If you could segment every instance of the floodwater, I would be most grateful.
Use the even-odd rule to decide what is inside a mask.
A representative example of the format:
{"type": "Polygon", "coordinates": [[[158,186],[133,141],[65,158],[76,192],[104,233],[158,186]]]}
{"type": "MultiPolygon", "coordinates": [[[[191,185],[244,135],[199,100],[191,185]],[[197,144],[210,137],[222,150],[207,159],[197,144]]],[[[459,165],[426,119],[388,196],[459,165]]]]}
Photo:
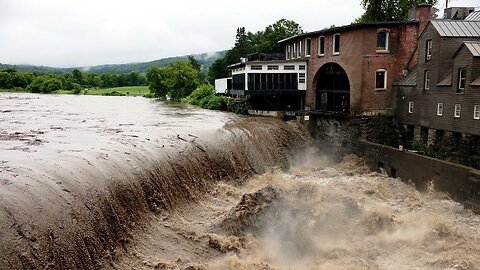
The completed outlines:
{"type": "Polygon", "coordinates": [[[65,96],[0,93],[0,269],[299,269],[480,269],[480,218],[432,187],[425,193],[418,192],[413,186],[380,173],[370,172],[359,157],[347,155],[341,163],[332,161],[310,145],[310,141],[304,130],[294,124],[268,118],[239,117],[231,114],[202,110],[189,106],[131,97],[65,96]]]}
{"type": "Polygon", "coordinates": [[[394,270],[427,269],[480,269],[480,217],[453,201],[445,194],[435,192],[431,186],[427,193],[418,192],[413,186],[379,173],[368,171],[361,158],[347,155],[341,163],[333,163],[312,150],[287,172],[275,169],[251,178],[246,184],[239,186],[220,182],[200,203],[183,207],[162,216],[152,217],[149,227],[135,236],[127,255],[108,268],[115,269],[328,269],[390,269],[394,270]]]}

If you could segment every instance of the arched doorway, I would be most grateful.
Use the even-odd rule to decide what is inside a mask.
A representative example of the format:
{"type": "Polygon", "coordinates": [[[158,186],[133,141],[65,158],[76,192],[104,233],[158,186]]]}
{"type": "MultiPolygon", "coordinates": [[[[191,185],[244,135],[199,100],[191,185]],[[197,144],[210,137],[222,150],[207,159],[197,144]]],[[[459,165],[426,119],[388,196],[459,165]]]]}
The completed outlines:
{"type": "Polygon", "coordinates": [[[348,113],[350,108],[350,87],[348,77],[345,71],[340,65],[333,63],[328,63],[321,67],[317,73],[316,94],[316,109],[321,111],[340,112],[348,113]]]}

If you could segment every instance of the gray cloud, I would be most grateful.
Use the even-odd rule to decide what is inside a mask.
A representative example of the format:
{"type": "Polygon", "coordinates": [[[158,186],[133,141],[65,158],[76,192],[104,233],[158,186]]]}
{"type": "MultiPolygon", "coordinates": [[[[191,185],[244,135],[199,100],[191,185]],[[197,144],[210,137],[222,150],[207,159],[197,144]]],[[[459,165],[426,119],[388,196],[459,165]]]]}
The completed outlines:
{"type": "Polygon", "coordinates": [[[307,31],[314,31],[333,24],[340,25],[348,24],[363,13],[359,0],[328,1],[308,0],[295,1],[285,0],[263,0],[225,1],[213,0],[191,1],[165,1],[143,0],[132,1],[118,0],[70,0],[0,0],[0,63],[45,65],[62,67],[147,61],[172,56],[229,49],[233,46],[236,28],[243,25],[249,31],[255,32],[282,18],[295,20],[307,31]]]}

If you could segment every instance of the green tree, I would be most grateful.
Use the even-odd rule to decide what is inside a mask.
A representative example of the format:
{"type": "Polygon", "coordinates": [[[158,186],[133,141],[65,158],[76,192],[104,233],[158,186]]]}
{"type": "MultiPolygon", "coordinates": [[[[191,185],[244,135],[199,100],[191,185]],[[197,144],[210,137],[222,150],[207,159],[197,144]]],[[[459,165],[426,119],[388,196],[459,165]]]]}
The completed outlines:
{"type": "Polygon", "coordinates": [[[356,19],[356,22],[362,23],[367,22],[397,21],[406,21],[408,18],[409,10],[421,4],[425,3],[434,6],[439,0],[361,0],[361,4],[362,4],[365,10],[363,15],[356,19]]]}
{"type": "Polygon", "coordinates": [[[300,25],[293,20],[281,19],[273,24],[266,27],[264,31],[258,34],[258,42],[254,46],[256,51],[266,53],[282,53],[282,47],[277,42],[289,37],[296,35],[302,32],[300,25]]]}
{"type": "Polygon", "coordinates": [[[179,100],[188,96],[198,87],[199,83],[198,74],[196,70],[187,62],[183,61],[178,61],[168,65],[162,69],[163,76],[161,80],[162,88],[165,89],[172,100],[179,100]]]}
{"type": "Polygon", "coordinates": [[[164,98],[168,93],[168,89],[164,88],[162,83],[163,75],[162,69],[157,66],[152,66],[148,71],[146,76],[148,81],[151,94],[155,96],[160,98],[164,98]]]}
{"type": "Polygon", "coordinates": [[[76,82],[76,83],[81,84],[85,83],[84,82],[83,80],[83,76],[82,72],[77,69],[74,69],[72,72],[72,74],[76,82]]]}

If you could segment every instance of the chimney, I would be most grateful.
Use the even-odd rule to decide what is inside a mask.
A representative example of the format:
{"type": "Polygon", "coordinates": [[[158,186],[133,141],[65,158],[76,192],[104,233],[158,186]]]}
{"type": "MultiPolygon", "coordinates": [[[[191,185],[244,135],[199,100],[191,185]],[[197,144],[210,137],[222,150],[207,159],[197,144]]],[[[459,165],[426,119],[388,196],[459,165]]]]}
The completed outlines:
{"type": "Polygon", "coordinates": [[[415,8],[415,18],[419,23],[419,32],[418,30],[419,35],[421,34],[429,22],[432,17],[432,6],[427,4],[421,4],[415,8]]]}

